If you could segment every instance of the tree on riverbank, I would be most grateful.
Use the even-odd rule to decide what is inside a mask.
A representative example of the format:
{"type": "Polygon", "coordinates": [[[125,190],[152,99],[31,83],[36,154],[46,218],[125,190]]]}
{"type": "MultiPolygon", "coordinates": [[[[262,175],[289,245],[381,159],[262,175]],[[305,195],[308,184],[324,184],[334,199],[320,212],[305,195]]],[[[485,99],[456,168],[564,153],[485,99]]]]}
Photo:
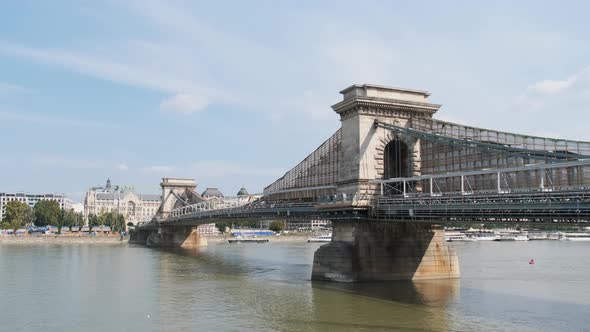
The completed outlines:
{"type": "Polygon", "coordinates": [[[94,214],[90,214],[88,217],[88,221],[89,231],[92,231],[92,228],[100,225],[98,216],[94,214]]]}
{"type": "Polygon", "coordinates": [[[280,221],[274,221],[270,223],[269,228],[272,231],[277,233],[281,232],[284,228],[284,222],[280,221]]]}
{"type": "Polygon", "coordinates": [[[69,209],[71,210],[62,210],[62,217],[60,221],[58,223],[58,233],[62,233],[61,232],[62,227],[67,227],[70,232],[72,228],[72,227],[77,225],[76,224],[76,214],[73,209],[69,209]]]}
{"type": "Polygon", "coordinates": [[[78,231],[81,231],[82,228],[85,224],[84,217],[82,213],[77,213],[75,214],[76,218],[76,222],[75,225],[76,226],[78,227],[78,231]]]}
{"type": "Polygon", "coordinates": [[[6,216],[3,221],[1,225],[3,229],[12,229],[16,231],[18,229],[24,227],[28,224],[31,224],[33,220],[33,215],[32,210],[26,203],[17,201],[11,201],[6,204],[6,216]]]}
{"type": "Polygon", "coordinates": [[[124,215],[119,213],[116,211],[109,212],[104,212],[96,216],[91,215],[89,218],[89,226],[92,222],[92,226],[96,226],[100,225],[109,226],[113,232],[117,232],[124,231],[126,222],[124,215]]]}
{"type": "Polygon", "coordinates": [[[34,207],[34,214],[35,220],[34,222],[36,226],[58,225],[58,222],[60,222],[62,213],[58,202],[49,200],[41,200],[36,203],[34,207]]]}

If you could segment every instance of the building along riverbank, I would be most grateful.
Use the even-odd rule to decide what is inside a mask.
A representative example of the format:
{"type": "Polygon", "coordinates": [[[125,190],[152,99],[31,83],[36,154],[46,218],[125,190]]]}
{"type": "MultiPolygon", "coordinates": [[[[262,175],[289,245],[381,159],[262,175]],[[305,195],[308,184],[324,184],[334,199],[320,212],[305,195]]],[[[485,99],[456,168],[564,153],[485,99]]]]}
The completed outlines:
{"type": "Polygon", "coordinates": [[[5,244],[118,244],[127,243],[127,240],[121,240],[121,237],[117,235],[107,236],[74,236],[54,235],[32,236],[12,236],[0,236],[0,245],[5,244]]]}

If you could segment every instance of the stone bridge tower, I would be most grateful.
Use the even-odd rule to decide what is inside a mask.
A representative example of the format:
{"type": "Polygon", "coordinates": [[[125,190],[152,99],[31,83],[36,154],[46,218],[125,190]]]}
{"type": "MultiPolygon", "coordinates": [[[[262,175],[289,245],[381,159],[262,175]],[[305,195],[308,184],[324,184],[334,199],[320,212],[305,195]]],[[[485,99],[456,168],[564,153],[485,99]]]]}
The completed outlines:
{"type": "Polygon", "coordinates": [[[338,194],[351,198],[357,196],[358,200],[367,195],[372,195],[376,193],[377,187],[371,180],[387,178],[416,176],[421,174],[420,145],[417,140],[404,137],[396,137],[392,132],[374,125],[376,120],[402,127],[410,127],[414,117],[431,117],[442,106],[428,102],[429,93],[425,91],[386,87],[377,85],[364,84],[351,86],[339,92],[343,95],[343,101],[332,106],[333,110],[340,115],[342,127],[342,150],[340,158],[338,185],[338,194]]]}
{"type": "Polygon", "coordinates": [[[196,192],[197,182],[193,179],[171,178],[163,178],[160,185],[162,189],[162,202],[156,218],[166,219],[169,215],[171,210],[179,207],[204,201],[205,199],[196,192]]]}
{"type": "MultiPolygon", "coordinates": [[[[429,92],[364,84],[352,86],[341,91],[344,100],[332,106],[341,118],[341,148],[339,161],[337,193],[348,200],[352,197],[354,206],[368,204],[367,199],[377,194],[378,186],[373,180],[380,179],[419,176],[421,172],[421,159],[420,142],[414,138],[396,135],[391,131],[375,125],[375,121],[400,127],[412,127],[412,120],[418,118],[431,118],[441,105],[428,103],[429,92]]],[[[315,252],[312,274],[312,280],[345,281],[407,280],[456,278],[460,275],[456,253],[446,245],[443,230],[433,224],[421,223],[398,223],[390,221],[352,219],[333,221],[332,242],[322,246],[315,252]]],[[[413,188],[418,192],[422,188],[413,188]]]]}

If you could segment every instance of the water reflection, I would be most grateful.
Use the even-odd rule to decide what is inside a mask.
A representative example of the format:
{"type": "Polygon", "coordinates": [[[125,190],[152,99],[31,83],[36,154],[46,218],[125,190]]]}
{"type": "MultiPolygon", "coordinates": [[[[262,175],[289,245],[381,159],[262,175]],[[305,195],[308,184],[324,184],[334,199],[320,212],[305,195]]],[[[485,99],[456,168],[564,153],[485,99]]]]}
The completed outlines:
{"type": "Polygon", "coordinates": [[[456,299],[458,295],[460,286],[459,279],[447,279],[443,280],[415,281],[399,281],[381,282],[359,283],[339,283],[316,281],[311,282],[314,288],[328,290],[343,292],[356,295],[370,297],[382,300],[392,301],[400,303],[435,306],[443,306],[456,299]]]}
{"type": "Polygon", "coordinates": [[[448,280],[426,281],[417,282],[403,281],[344,284],[340,283],[316,282],[312,283],[313,290],[314,316],[316,323],[333,329],[370,330],[380,329],[389,330],[428,331],[443,331],[448,330],[449,324],[447,305],[456,300],[459,289],[459,280],[448,280]]]}
{"type": "Polygon", "coordinates": [[[204,324],[211,328],[221,329],[238,326],[249,329],[276,331],[280,330],[313,331],[325,329],[352,330],[385,330],[442,331],[448,328],[446,305],[454,300],[458,292],[459,285],[457,280],[413,282],[348,283],[310,282],[313,248],[306,247],[250,246],[237,247],[225,246],[211,246],[192,250],[173,249],[159,250],[159,313],[162,321],[173,322],[175,328],[184,329],[204,324]]]}
{"type": "Polygon", "coordinates": [[[462,280],[342,284],[310,281],[313,253],[318,246],[311,244],[282,244],[243,246],[217,245],[191,250],[156,250],[132,246],[0,246],[0,312],[1,330],[14,331],[25,330],[62,331],[125,330],[174,331],[178,330],[267,331],[374,331],[585,331],[590,324],[590,282],[590,258],[587,244],[540,242],[524,244],[470,243],[456,245],[462,259],[462,280]],[[538,264],[528,265],[529,257],[534,257],[538,264]]]}

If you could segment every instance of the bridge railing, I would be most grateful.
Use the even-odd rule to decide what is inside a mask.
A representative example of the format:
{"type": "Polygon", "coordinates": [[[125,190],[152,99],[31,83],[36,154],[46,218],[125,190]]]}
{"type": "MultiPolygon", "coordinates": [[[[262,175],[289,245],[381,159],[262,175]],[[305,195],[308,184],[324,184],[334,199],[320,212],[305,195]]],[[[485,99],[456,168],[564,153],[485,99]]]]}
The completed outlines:
{"type": "Polygon", "coordinates": [[[216,204],[203,204],[201,203],[187,206],[173,210],[169,218],[163,221],[165,223],[173,223],[188,219],[214,219],[217,217],[232,217],[252,215],[260,215],[264,214],[268,215],[286,213],[287,215],[291,212],[312,212],[317,203],[313,202],[272,202],[261,200],[245,203],[239,202],[219,202],[216,204]]]}
{"type": "Polygon", "coordinates": [[[399,195],[405,197],[413,195],[443,196],[451,194],[470,195],[481,193],[502,193],[564,190],[590,188],[590,160],[585,160],[557,162],[546,164],[534,164],[517,167],[497,169],[485,169],[476,171],[460,172],[443,174],[425,175],[376,181],[380,187],[380,196],[395,196],[399,195]]]}
{"type": "Polygon", "coordinates": [[[492,221],[496,222],[513,221],[590,222],[590,190],[567,190],[561,191],[518,193],[480,193],[472,195],[456,195],[436,196],[382,197],[376,200],[371,212],[372,217],[376,219],[411,220],[456,221],[492,221]]]}

